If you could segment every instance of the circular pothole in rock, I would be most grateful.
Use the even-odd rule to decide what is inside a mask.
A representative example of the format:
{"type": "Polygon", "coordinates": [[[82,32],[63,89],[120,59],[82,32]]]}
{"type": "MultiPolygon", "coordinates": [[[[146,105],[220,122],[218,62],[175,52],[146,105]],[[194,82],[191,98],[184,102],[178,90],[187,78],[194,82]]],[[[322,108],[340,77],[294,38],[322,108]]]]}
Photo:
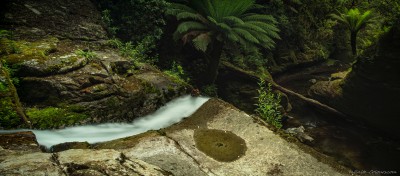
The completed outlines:
{"type": "Polygon", "coordinates": [[[227,162],[233,161],[238,159],[244,155],[247,149],[245,141],[241,138],[235,134],[229,131],[225,131],[212,129],[199,129],[194,131],[194,137],[195,143],[197,148],[204,153],[214,159],[218,161],[227,162]]]}

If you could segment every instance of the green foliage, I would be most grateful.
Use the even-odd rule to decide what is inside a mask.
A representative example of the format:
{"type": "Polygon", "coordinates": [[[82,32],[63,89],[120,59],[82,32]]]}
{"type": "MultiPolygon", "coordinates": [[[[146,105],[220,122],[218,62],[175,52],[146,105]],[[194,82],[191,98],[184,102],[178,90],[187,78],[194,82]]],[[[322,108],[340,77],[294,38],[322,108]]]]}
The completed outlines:
{"type": "Polygon", "coordinates": [[[103,11],[103,20],[106,24],[111,32],[112,33],[118,31],[115,36],[121,39],[125,42],[131,42],[131,45],[135,46],[136,54],[148,62],[153,62],[157,61],[157,57],[156,53],[157,49],[157,45],[163,33],[162,29],[165,24],[164,16],[163,15],[167,7],[167,2],[164,0],[121,0],[117,1],[113,0],[97,0],[98,4],[103,11]]]}
{"type": "MultiPolygon", "coordinates": [[[[15,110],[14,111],[14,106],[10,97],[2,97],[4,98],[0,98],[0,127],[8,129],[9,128],[14,128],[18,127],[21,123],[20,119],[15,110]]],[[[6,90],[5,86],[0,81],[0,94],[6,90]]]]}
{"type": "Polygon", "coordinates": [[[190,0],[187,5],[173,3],[167,12],[168,14],[173,15],[181,22],[178,26],[174,35],[174,39],[182,39],[184,43],[191,41],[196,49],[205,52],[215,39],[221,42],[229,42],[238,44],[244,47],[251,48],[258,46],[269,49],[273,48],[275,44],[274,39],[280,39],[278,34],[279,30],[276,26],[277,22],[274,17],[268,15],[251,13],[250,10],[252,10],[256,5],[253,0],[232,0],[228,2],[224,0],[216,0],[211,2],[210,0],[190,0]]]}
{"type": "Polygon", "coordinates": [[[12,33],[10,31],[6,30],[0,29],[0,39],[5,38],[9,39],[12,38],[12,33]]]}
{"type": "Polygon", "coordinates": [[[371,2],[369,6],[374,9],[382,15],[382,18],[379,20],[382,21],[385,26],[392,26],[396,24],[400,24],[400,3],[399,1],[391,0],[375,0],[371,2]]]}
{"type": "Polygon", "coordinates": [[[19,84],[19,80],[17,77],[13,77],[15,69],[10,68],[5,62],[3,59],[0,64],[0,127],[7,128],[15,128],[22,124],[21,123],[20,119],[15,110],[15,105],[12,99],[10,89],[8,84],[7,86],[7,82],[4,74],[9,75],[11,80],[11,84],[17,85],[19,84]]]}
{"type": "Polygon", "coordinates": [[[344,13],[336,14],[331,14],[331,17],[341,23],[345,25],[350,31],[351,36],[350,38],[353,55],[357,55],[357,46],[356,41],[358,32],[362,29],[366,27],[367,25],[368,24],[373,22],[373,16],[371,11],[369,10],[363,13],[360,12],[358,8],[354,8],[356,9],[352,9],[348,10],[346,8],[344,13]]]}
{"type": "Polygon", "coordinates": [[[89,60],[93,60],[93,59],[97,58],[97,56],[95,52],[89,50],[87,51],[81,50],[79,49],[75,51],[75,55],[76,53],[77,55],[85,58],[89,60]]]}
{"type": "Polygon", "coordinates": [[[236,46],[232,46],[234,47],[227,47],[225,52],[223,58],[225,58],[230,62],[236,66],[243,69],[248,70],[258,70],[263,68],[267,66],[268,59],[256,48],[248,49],[247,50],[236,46]]]}
{"type": "Polygon", "coordinates": [[[366,27],[367,24],[372,22],[372,20],[373,16],[371,11],[369,10],[363,13],[360,12],[358,8],[353,9],[348,10],[346,9],[344,13],[336,14],[331,14],[331,17],[341,23],[345,25],[351,32],[355,32],[356,33],[362,29],[366,27]]]}
{"type": "Polygon", "coordinates": [[[202,92],[206,95],[210,97],[218,97],[218,89],[216,85],[215,84],[212,84],[208,85],[202,87],[202,92]]]}
{"type": "Polygon", "coordinates": [[[180,83],[186,83],[190,81],[190,79],[185,73],[182,66],[174,61],[172,64],[172,68],[169,70],[164,71],[164,73],[168,75],[174,79],[176,81],[180,83]]]}
{"type": "Polygon", "coordinates": [[[161,28],[165,25],[165,22],[163,16],[165,9],[166,11],[167,3],[165,0],[121,0],[117,1],[113,0],[99,0],[98,3],[102,10],[108,10],[104,13],[103,11],[103,16],[110,16],[104,18],[109,22],[109,26],[114,26],[118,28],[118,32],[117,37],[121,38],[125,41],[132,41],[134,44],[141,41],[148,36],[153,36],[158,39],[161,36],[162,32],[161,28]],[[108,18],[113,20],[107,20],[107,18],[108,18]]]}
{"type": "Polygon", "coordinates": [[[48,107],[43,109],[31,108],[27,110],[27,114],[30,118],[31,121],[34,128],[43,129],[59,128],[60,127],[66,125],[64,126],[69,126],[73,125],[78,122],[87,118],[87,115],[79,113],[71,112],[64,109],[52,107],[48,107]]]}
{"type": "Polygon", "coordinates": [[[117,33],[118,27],[111,26],[113,25],[113,20],[111,16],[111,11],[107,9],[102,11],[102,21],[106,24],[107,30],[110,35],[114,37],[117,33]]]}
{"type": "Polygon", "coordinates": [[[151,37],[150,37],[145,40],[137,45],[133,45],[132,42],[128,42],[124,43],[123,42],[119,40],[114,38],[115,39],[108,40],[108,45],[119,50],[121,55],[125,57],[127,57],[135,61],[145,62],[148,63],[153,64],[158,61],[158,57],[157,55],[153,55],[151,56],[147,54],[148,47],[152,47],[148,45],[152,45],[151,37]]]}
{"type": "MultiPolygon", "coordinates": [[[[5,71],[7,71],[10,76],[10,78],[12,82],[15,86],[18,86],[20,81],[19,78],[14,76],[16,71],[20,68],[19,67],[18,65],[11,65],[11,66],[6,63],[6,61],[2,60],[0,60],[2,63],[3,68],[2,66],[0,69],[5,69],[5,71]]],[[[0,79],[0,93],[3,90],[9,90],[7,89],[7,85],[5,81],[5,80],[0,79]],[[4,86],[4,89],[1,88],[4,86]]],[[[1,73],[0,75],[1,77],[1,73]]]]}
{"type": "Polygon", "coordinates": [[[0,93],[4,93],[4,92],[8,91],[7,87],[4,81],[2,80],[0,80],[0,93]]]}
{"type": "Polygon", "coordinates": [[[279,129],[282,127],[281,121],[282,117],[282,114],[280,110],[281,108],[280,102],[281,100],[280,94],[276,94],[272,92],[271,85],[271,84],[266,85],[264,80],[260,78],[258,93],[259,94],[258,98],[258,102],[256,105],[257,107],[255,111],[261,116],[261,118],[265,120],[266,122],[279,129]]]}

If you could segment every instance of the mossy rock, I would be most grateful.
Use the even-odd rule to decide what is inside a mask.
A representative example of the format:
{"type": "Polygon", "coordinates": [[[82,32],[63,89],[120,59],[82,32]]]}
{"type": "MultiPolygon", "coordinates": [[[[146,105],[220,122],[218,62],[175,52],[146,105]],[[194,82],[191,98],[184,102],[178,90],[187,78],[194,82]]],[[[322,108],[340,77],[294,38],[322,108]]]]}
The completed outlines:
{"type": "Polygon", "coordinates": [[[41,62],[48,60],[48,55],[53,52],[56,51],[56,47],[58,42],[58,38],[49,38],[37,41],[36,42],[18,41],[2,38],[0,41],[0,55],[3,55],[2,59],[6,60],[7,63],[14,64],[20,63],[25,61],[34,60],[41,62]]]}
{"type": "Polygon", "coordinates": [[[73,112],[67,110],[62,108],[48,107],[43,109],[31,108],[27,110],[27,114],[29,117],[31,121],[34,128],[43,129],[47,129],[58,128],[66,126],[71,126],[84,120],[88,118],[89,117],[85,114],[73,112]]]}
{"type": "Polygon", "coordinates": [[[3,97],[5,98],[0,98],[0,128],[4,128],[8,129],[11,128],[15,128],[21,125],[22,123],[19,117],[15,111],[13,106],[12,99],[9,97],[3,97]]]}
{"type": "Polygon", "coordinates": [[[245,141],[241,138],[233,133],[229,131],[225,131],[212,129],[199,129],[194,131],[194,138],[197,148],[204,153],[217,161],[228,162],[234,161],[245,155],[247,148],[245,141]]]}

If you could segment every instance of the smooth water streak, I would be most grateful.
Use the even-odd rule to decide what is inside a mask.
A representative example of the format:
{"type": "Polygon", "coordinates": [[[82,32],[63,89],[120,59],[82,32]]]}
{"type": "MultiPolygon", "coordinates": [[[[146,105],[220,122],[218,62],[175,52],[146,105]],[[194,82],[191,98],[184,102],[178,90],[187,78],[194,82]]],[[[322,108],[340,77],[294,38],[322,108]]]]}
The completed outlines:
{"type": "Polygon", "coordinates": [[[175,99],[169,102],[164,106],[160,108],[155,112],[149,115],[137,119],[130,123],[108,123],[96,125],[90,125],[71,127],[55,130],[30,130],[26,129],[16,130],[0,130],[0,133],[8,133],[22,131],[33,131],[39,144],[49,148],[54,145],[67,142],[82,142],[95,143],[113,140],[142,133],[151,130],[156,130],[167,127],[178,122],[194,113],[200,106],[206,102],[209,98],[205,97],[194,97],[187,95],[175,99]]]}

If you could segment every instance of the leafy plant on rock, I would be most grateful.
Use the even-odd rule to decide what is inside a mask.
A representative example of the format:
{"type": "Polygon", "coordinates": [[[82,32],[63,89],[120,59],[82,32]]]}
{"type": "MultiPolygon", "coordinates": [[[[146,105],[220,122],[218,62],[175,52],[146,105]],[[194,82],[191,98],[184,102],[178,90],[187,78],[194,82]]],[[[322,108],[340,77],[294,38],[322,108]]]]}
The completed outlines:
{"type": "Polygon", "coordinates": [[[282,114],[280,110],[281,108],[280,102],[281,100],[280,94],[273,93],[271,88],[271,84],[266,85],[265,81],[262,79],[260,79],[258,93],[260,95],[256,98],[258,98],[258,102],[256,105],[257,107],[255,111],[261,116],[261,118],[265,120],[266,122],[279,129],[282,127],[281,118],[282,120],[282,114]]]}

